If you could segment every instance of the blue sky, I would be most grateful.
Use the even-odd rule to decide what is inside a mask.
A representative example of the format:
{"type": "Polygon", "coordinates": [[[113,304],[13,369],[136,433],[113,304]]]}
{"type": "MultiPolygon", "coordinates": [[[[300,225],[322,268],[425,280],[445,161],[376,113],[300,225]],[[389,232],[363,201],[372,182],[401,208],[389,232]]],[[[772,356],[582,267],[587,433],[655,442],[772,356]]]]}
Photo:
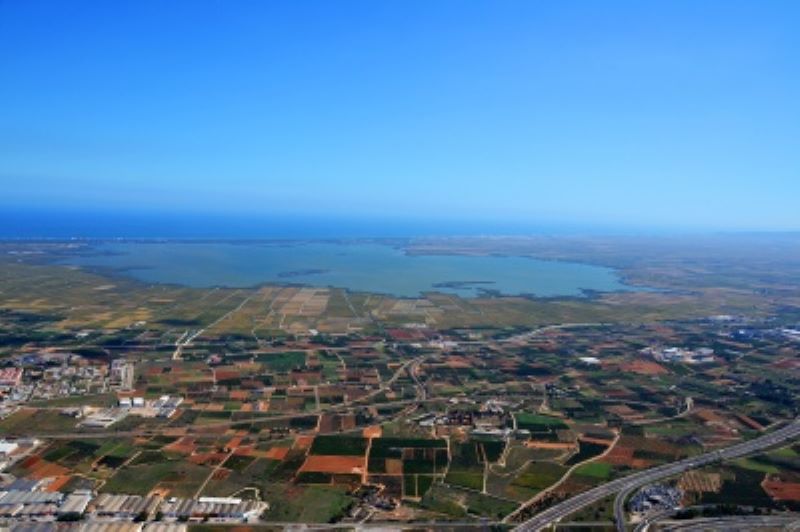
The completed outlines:
{"type": "Polygon", "coordinates": [[[201,213],[270,216],[375,217],[613,226],[718,229],[800,230],[800,2],[676,1],[646,2],[554,1],[176,1],[111,2],[0,0],[0,208],[21,210],[201,213]]]}

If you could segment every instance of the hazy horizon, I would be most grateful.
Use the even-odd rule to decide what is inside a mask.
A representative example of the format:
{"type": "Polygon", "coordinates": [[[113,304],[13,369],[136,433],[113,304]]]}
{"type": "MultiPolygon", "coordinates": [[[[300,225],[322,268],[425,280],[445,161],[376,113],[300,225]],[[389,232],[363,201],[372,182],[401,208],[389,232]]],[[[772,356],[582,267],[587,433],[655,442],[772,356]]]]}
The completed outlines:
{"type": "Polygon", "coordinates": [[[138,239],[216,239],[220,240],[378,238],[542,236],[611,237],[710,237],[732,235],[768,236],[773,235],[800,236],[800,231],[779,231],[739,229],[629,225],[562,223],[543,221],[483,220],[368,216],[294,215],[271,216],[267,215],[241,215],[202,213],[180,213],[117,211],[71,211],[40,209],[6,209],[0,212],[0,239],[138,239]]]}

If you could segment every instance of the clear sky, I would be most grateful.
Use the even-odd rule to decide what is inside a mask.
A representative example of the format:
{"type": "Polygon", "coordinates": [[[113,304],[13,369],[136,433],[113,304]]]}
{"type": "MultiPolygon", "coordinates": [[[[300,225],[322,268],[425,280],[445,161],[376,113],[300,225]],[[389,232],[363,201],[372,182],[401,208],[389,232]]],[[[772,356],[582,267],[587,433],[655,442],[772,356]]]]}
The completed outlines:
{"type": "Polygon", "coordinates": [[[715,229],[800,229],[800,1],[464,1],[420,0],[162,1],[0,0],[0,207],[7,209],[95,210],[251,215],[352,216],[715,229]]]}

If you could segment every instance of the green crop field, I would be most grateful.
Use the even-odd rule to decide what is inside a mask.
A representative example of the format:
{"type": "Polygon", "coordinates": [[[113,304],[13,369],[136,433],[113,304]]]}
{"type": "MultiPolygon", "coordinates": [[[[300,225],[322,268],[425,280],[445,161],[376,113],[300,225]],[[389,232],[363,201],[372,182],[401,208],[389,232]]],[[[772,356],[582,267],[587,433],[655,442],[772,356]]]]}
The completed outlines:
{"type": "Polygon", "coordinates": [[[367,447],[367,440],[364,438],[351,436],[329,435],[320,435],[315,438],[309,454],[322,455],[350,455],[357,456],[365,454],[367,447]]]}
{"type": "Polygon", "coordinates": [[[305,365],[306,357],[305,352],[285,352],[281,353],[267,353],[256,355],[256,361],[263,363],[272,371],[282,373],[289,371],[295,368],[301,368],[305,365]]]}
{"type": "Polygon", "coordinates": [[[550,462],[533,462],[527,466],[523,472],[512,481],[514,485],[539,491],[548,487],[560,479],[568,469],[560,465],[550,462]]]}
{"type": "Polygon", "coordinates": [[[600,462],[590,462],[580,466],[574,471],[574,475],[579,476],[590,477],[596,479],[608,479],[611,475],[613,468],[611,464],[600,462]]]}

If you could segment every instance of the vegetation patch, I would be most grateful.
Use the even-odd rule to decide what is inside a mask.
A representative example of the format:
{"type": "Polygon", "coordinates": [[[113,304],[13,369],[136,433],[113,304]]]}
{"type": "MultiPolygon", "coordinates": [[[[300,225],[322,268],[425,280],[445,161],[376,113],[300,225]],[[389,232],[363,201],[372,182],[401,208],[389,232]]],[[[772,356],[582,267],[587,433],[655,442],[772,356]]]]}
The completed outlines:
{"type": "Polygon", "coordinates": [[[569,466],[580,463],[600,455],[608,448],[608,446],[596,443],[579,440],[579,450],[564,463],[569,466]]]}
{"type": "Polygon", "coordinates": [[[590,477],[596,479],[600,479],[604,480],[610,478],[613,468],[611,464],[603,462],[591,462],[579,466],[573,473],[578,476],[590,477]]]}
{"type": "Polygon", "coordinates": [[[368,443],[367,439],[361,437],[333,435],[320,435],[315,437],[310,450],[310,454],[321,455],[336,455],[359,456],[364,455],[366,451],[368,443]]]}

